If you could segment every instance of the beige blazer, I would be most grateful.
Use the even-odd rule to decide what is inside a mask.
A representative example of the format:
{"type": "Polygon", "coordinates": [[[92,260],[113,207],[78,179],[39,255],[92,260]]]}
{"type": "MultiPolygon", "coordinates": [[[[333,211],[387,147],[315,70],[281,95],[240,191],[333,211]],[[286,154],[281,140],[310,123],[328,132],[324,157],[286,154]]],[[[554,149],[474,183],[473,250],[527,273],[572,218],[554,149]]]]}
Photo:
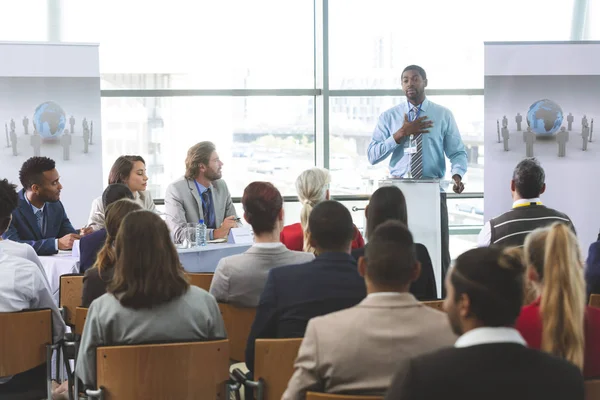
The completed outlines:
{"type": "MultiPolygon", "coordinates": [[[[184,227],[186,223],[197,223],[203,216],[202,201],[193,180],[189,180],[183,177],[167,186],[165,197],[165,213],[167,216],[166,221],[172,233],[175,242],[180,244],[183,240],[185,235],[184,227]]],[[[237,216],[228,188],[224,180],[220,179],[212,182],[211,189],[212,199],[215,211],[215,223],[218,228],[227,216],[237,216]]],[[[213,231],[210,228],[208,232],[213,231]]]]}
{"type": "Polygon", "coordinates": [[[295,370],[282,399],[304,399],[306,391],[312,391],[343,394],[383,395],[391,383],[392,379],[402,362],[409,358],[445,347],[452,346],[456,340],[445,314],[419,303],[413,295],[409,293],[369,296],[354,307],[310,320],[295,363],[295,370]]]}
{"type": "MultiPolygon", "coordinates": [[[[87,225],[95,231],[105,228],[105,211],[102,200],[102,195],[93,201],[87,225]]],[[[134,195],[134,201],[141,205],[144,209],[156,212],[156,208],[153,200],[148,190],[143,192],[136,192],[134,195]]]]}

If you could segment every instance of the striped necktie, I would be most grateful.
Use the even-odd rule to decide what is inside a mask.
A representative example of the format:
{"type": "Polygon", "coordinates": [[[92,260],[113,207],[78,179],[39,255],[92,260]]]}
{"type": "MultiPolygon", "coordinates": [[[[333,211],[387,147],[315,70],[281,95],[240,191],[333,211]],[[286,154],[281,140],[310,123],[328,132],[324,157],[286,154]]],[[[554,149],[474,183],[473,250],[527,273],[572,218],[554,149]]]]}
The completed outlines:
{"type": "MultiPolygon", "coordinates": [[[[411,155],[410,162],[410,171],[413,179],[418,179],[422,178],[423,173],[422,156],[422,134],[417,134],[415,139],[416,143],[416,152],[411,155]]],[[[412,114],[410,119],[413,121],[417,118],[418,112],[418,108],[414,105],[411,111],[412,114]]]]}
{"type": "Polygon", "coordinates": [[[38,226],[41,233],[44,234],[43,229],[43,212],[42,210],[38,210],[35,214],[37,221],[38,226]]]}

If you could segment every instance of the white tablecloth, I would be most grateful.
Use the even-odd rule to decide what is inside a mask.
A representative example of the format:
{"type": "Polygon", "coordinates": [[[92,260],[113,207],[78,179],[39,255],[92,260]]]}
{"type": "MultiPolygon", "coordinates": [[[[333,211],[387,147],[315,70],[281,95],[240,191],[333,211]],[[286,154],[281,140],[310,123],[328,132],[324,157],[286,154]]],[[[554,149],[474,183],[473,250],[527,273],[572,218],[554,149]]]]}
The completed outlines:
{"type": "MultiPolygon", "coordinates": [[[[186,249],[177,249],[180,259],[185,270],[189,272],[214,272],[218,263],[221,258],[241,253],[247,250],[251,245],[247,244],[234,244],[221,243],[217,244],[208,244],[205,246],[186,249]]],[[[78,264],[79,260],[79,255],[75,256],[70,252],[61,252],[52,256],[39,256],[49,281],[53,296],[58,305],[59,297],[60,276],[79,272],[78,264]]]]}

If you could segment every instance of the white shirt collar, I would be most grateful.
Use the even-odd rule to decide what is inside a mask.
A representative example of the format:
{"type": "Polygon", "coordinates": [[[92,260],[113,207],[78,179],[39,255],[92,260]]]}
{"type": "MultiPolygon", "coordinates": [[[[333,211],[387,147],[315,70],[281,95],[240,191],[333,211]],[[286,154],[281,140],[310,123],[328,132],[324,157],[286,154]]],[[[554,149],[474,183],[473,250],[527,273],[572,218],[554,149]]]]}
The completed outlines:
{"type": "Polygon", "coordinates": [[[374,293],[371,293],[367,295],[367,298],[380,297],[395,297],[402,296],[406,295],[406,293],[392,292],[378,292],[374,293]]]}
{"type": "Polygon", "coordinates": [[[285,245],[282,244],[284,243],[278,242],[272,242],[268,243],[254,243],[252,247],[259,248],[271,249],[278,248],[285,245]]]}
{"type": "Polygon", "coordinates": [[[514,343],[527,346],[526,342],[517,330],[513,328],[503,327],[481,327],[468,331],[458,338],[454,346],[458,348],[467,347],[484,344],[497,343],[514,343]]]}
{"type": "Polygon", "coordinates": [[[27,193],[24,193],[24,197],[25,199],[32,208],[33,210],[34,215],[39,211],[41,210],[42,211],[44,210],[45,206],[46,203],[43,204],[41,208],[38,208],[31,203],[28,198],[26,194],[27,193]]]}
{"type": "Polygon", "coordinates": [[[520,199],[513,202],[513,207],[515,207],[524,204],[532,203],[536,203],[541,202],[540,198],[533,198],[529,199],[520,199]]]}

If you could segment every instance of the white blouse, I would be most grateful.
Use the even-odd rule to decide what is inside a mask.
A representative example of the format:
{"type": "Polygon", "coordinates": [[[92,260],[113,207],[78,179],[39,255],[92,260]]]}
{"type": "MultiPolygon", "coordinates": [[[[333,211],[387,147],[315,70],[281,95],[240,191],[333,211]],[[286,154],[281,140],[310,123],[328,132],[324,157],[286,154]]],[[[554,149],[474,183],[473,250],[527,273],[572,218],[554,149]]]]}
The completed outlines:
{"type": "MultiPolygon", "coordinates": [[[[105,212],[102,200],[102,195],[93,201],[87,225],[95,231],[99,230],[105,227],[105,212]]],[[[156,208],[152,198],[149,192],[145,191],[143,192],[136,192],[134,195],[134,201],[141,205],[145,209],[151,211],[156,212],[156,208]]]]}

